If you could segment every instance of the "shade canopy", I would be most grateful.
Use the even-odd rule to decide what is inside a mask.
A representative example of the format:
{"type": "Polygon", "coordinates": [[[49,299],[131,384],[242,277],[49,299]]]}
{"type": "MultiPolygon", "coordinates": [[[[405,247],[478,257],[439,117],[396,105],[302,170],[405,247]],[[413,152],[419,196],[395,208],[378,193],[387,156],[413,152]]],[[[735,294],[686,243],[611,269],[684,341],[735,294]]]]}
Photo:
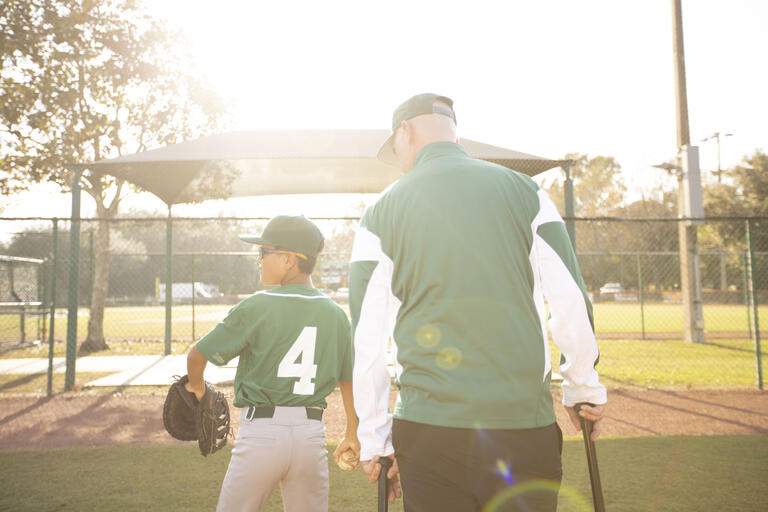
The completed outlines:
{"type": "MultiPolygon", "coordinates": [[[[93,172],[114,175],[156,195],[169,205],[181,203],[241,196],[316,193],[379,193],[401,176],[400,169],[376,160],[378,149],[391,133],[385,130],[306,130],[302,131],[255,131],[223,133],[134,154],[84,165],[93,172]]],[[[548,159],[462,138],[460,142],[471,156],[496,163],[532,176],[562,164],[566,161],[548,159]]]]}

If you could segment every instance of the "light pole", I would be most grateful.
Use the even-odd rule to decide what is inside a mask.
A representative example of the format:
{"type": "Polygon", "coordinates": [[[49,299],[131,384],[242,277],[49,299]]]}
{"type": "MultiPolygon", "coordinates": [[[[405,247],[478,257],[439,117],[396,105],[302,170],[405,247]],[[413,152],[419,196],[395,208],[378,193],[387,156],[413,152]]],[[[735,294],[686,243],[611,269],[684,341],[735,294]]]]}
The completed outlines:
{"type": "Polygon", "coordinates": [[[715,133],[705,138],[701,139],[702,142],[710,140],[715,139],[717,143],[717,171],[716,171],[718,183],[721,183],[721,176],[722,172],[721,168],[720,149],[720,141],[721,137],[734,136],[730,133],[725,133],[715,132],[715,133]]]}

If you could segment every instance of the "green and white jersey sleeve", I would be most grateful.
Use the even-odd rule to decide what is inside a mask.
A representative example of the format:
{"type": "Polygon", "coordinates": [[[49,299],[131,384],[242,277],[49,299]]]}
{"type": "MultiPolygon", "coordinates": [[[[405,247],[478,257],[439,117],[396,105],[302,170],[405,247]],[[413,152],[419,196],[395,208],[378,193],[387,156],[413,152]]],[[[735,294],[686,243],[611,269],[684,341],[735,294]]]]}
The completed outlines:
{"type": "MultiPolygon", "coordinates": [[[[599,381],[595,366],[598,360],[598,348],[594,334],[592,305],[588,298],[575,254],[564,224],[552,201],[543,190],[538,190],[539,211],[532,224],[534,242],[531,254],[531,263],[535,271],[534,297],[542,326],[547,325],[543,300],[549,304],[550,319],[548,324],[555,343],[561,351],[560,373],[564,379],[562,385],[564,406],[572,406],[579,402],[606,403],[606,389],[599,381]]],[[[549,352],[546,351],[547,368],[549,368],[549,352]]],[[[546,340],[546,331],[542,335],[546,340]]]]}
{"type": "Polygon", "coordinates": [[[395,452],[391,440],[391,429],[392,415],[388,409],[390,380],[387,366],[386,349],[391,336],[400,302],[392,293],[391,286],[393,262],[382,250],[380,239],[362,223],[357,229],[350,261],[350,284],[349,288],[350,310],[354,327],[355,359],[353,374],[355,410],[359,419],[358,436],[361,443],[360,460],[369,460],[376,455],[388,455],[395,452]]]}
{"type": "Polygon", "coordinates": [[[329,298],[315,289],[300,285],[288,285],[255,294],[234,307],[223,321],[196,343],[197,348],[208,361],[220,366],[239,356],[234,385],[235,389],[234,406],[241,407],[256,405],[297,406],[326,406],[325,398],[336,386],[338,381],[351,381],[353,356],[349,321],[344,311],[329,298]]]}
{"type": "Polygon", "coordinates": [[[443,142],[428,145],[418,154],[414,168],[391,187],[364,213],[357,230],[350,265],[350,306],[355,354],[354,381],[356,411],[360,420],[361,459],[392,453],[390,438],[392,417],[420,423],[458,428],[519,429],[547,426],[555,421],[550,385],[551,371],[545,312],[548,301],[554,340],[562,350],[565,401],[605,402],[605,392],[594,369],[598,353],[591,323],[591,308],[564,225],[549,199],[529,177],[489,162],[471,159],[458,144],[443,142]],[[400,392],[392,415],[388,411],[389,384],[386,351],[389,338],[394,342],[394,373],[400,392]]]}

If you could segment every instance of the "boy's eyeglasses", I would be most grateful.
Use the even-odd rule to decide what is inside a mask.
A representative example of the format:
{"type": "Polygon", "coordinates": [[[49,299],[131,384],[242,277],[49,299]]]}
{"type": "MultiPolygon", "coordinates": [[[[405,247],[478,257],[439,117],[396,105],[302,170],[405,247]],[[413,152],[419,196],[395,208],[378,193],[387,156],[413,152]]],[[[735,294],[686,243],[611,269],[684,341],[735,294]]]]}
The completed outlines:
{"type": "Polygon", "coordinates": [[[260,259],[263,259],[267,255],[274,253],[281,253],[294,254],[302,259],[307,260],[308,258],[304,255],[300,253],[293,251],[289,251],[278,249],[273,249],[262,246],[259,249],[260,259]]]}

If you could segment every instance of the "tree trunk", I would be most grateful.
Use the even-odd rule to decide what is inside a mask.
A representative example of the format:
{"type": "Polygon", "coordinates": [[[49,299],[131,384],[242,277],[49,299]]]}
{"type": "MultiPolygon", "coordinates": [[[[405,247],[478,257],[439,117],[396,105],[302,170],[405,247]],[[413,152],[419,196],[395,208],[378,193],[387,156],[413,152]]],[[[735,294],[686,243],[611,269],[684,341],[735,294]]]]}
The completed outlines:
{"type": "MultiPolygon", "coordinates": [[[[108,290],[109,268],[111,260],[110,243],[110,223],[105,221],[99,221],[96,233],[94,252],[94,276],[92,286],[92,296],[88,326],[87,338],[80,347],[80,352],[93,352],[110,349],[105,340],[103,327],[105,304],[108,290]]],[[[100,212],[100,215],[111,216],[109,210],[100,212]]]]}

